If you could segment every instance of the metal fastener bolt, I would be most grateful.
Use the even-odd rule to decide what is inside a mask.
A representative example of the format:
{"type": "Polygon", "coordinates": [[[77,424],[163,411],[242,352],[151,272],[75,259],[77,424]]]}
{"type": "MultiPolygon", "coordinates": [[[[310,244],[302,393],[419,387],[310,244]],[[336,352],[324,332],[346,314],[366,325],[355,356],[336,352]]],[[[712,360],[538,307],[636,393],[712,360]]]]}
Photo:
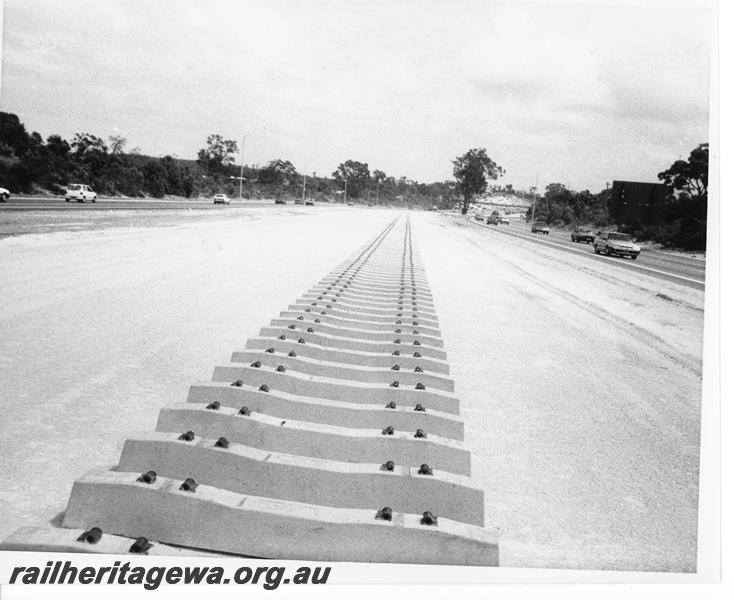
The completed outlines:
{"type": "Polygon", "coordinates": [[[178,439],[184,441],[191,441],[193,440],[195,436],[194,432],[189,430],[184,433],[180,435],[178,439]]]}
{"type": "Polygon", "coordinates": [[[393,435],[394,433],[394,428],[391,426],[389,426],[382,430],[382,435],[393,435]]]}
{"type": "Polygon", "coordinates": [[[154,470],[149,470],[139,476],[135,481],[148,484],[151,484],[155,482],[157,478],[157,474],[154,470]]]}
{"type": "Polygon", "coordinates": [[[377,511],[376,519],[390,521],[392,520],[392,509],[386,506],[381,509],[377,511]]]}
{"type": "Polygon", "coordinates": [[[429,511],[425,511],[423,514],[420,522],[424,525],[437,526],[438,522],[438,517],[434,515],[429,511]]]}
{"type": "Polygon", "coordinates": [[[194,493],[198,485],[193,478],[187,478],[181,485],[178,490],[194,493]]]}
{"type": "Polygon", "coordinates": [[[98,527],[93,527],[88,530],[83,532],[77,539],[77,541],[84,542],[91,544],[96,544],[102,536],[102,530],[98,527]]]}
{"type": "Polygon", "coordinates": [[[220,402],[218,401],[213,401],[206,406],[207,409],[212,410],[219,410],[220,406],[220,402]]]}
{"type": "Polygon", "coordinates": [[[135,554],[146,554],[153,546],[146,537],[141,536],[137,538],[133,544],[129,547],[129,552],[135,554]]]}

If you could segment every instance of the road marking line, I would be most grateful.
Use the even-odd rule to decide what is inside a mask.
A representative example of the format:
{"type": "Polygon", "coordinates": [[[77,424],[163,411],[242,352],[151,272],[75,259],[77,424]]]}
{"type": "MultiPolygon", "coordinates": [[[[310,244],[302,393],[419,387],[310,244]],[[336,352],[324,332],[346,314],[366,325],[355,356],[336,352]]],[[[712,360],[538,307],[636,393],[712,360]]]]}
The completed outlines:
{"type": "MultiPolygon", "coordinates": [[[[534,238],[526,234],[498,229],[497,231],[534,242],[556,247],[560,248],[566,251],[577,253],[584,256],[590,257],[591,253],[550,241],[534,238]]],[[[660,274],[692,283],[705,286],[705,281],[701,281],[672,273],[636,264],[631,263],[623,263],[626,268],[648,271],[660,274]]],[[[469,222],[487,229],[493,228],[483,223],[477,223],[467,218],[469,222]]],[[[604,255],[594,253],[594,258],[612,260],[613,257],[608,257],[604,255]]]]}

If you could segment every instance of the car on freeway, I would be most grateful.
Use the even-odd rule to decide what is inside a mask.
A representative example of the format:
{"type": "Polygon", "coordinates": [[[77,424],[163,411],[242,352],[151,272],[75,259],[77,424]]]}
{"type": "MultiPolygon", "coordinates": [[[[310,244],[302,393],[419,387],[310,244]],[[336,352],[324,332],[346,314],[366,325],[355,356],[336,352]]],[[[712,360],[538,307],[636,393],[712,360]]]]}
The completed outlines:
{"type": "Polygon", "coordinates": [[[484,219],[483,215],[480,213],[478,212],[474,214],[474,220],[481,221],[485,220],[484,219]]]}
{"type": "Polygon", "coordinates": [[[590,229],[581,227],[575,227],[571,234],[571,238],[572,242],[578,242],[593,243],[595,237],[594,233],[590,229]]]}
{"type": "Polygon", "coordinates": [[[307,198],[305,201],[305,205],[308,206],[314,206],[314,200],[311,198],[307,198]]]}
{"type": "Polygon", "coordinates": [[[76,200],[76,202],[82,203],[86,200],[90,200],[92,203],[96,203],[97,196],[93,189],[89,185],[81,184],[72,184],[67,187],[65,195],[65,201],[69,202],[72,200],[76,200]]]}
{"type": "Polygon", "coordinates": [[[213,203],[216,204],[229,205],[230,203],[230,199],[224,194],[216,194],[213,199],[213,203]]]}
{"type": "Polygon", "coordinates": [[[1,187],[0,188],[0,202],[6,202],[10,197],[10,193],[8,189],[1,187]]]}
{"type": "Polygon", "coordinates": [[[610,231],[604,231],[594,239],[593,246],[596,254],[604,253],[608,256],[618,255],[623,257],[628,256],[634,261],[640,253],[641,249],[628,234],[610,231]]]}
{"type": "Polygon", "coordinates": [[[531,225],[531,233],[540,233],[548,235],[549,233],[549,228],[547,224],[543,223],[536,222],[531,225]]]}
{"type": "Polygon", "coordinates": [[[499,223],[499,217],[495,215],[491,215],[486,219],[486,224],[493,225],[498,225],[499,223]]]}
{"type": "Polygon", "coordinates": [[[509,217],[505,216],[501,216],[499,219],[499,224],[503,224],[510,225],[510,221],[509,217]]]}
{"type": "Polygon", "coordinates": [[[275,199],[275,203],[276,205],[280,204],[285,205],[286,203],[285,199],[281,197],[275,199]]]}

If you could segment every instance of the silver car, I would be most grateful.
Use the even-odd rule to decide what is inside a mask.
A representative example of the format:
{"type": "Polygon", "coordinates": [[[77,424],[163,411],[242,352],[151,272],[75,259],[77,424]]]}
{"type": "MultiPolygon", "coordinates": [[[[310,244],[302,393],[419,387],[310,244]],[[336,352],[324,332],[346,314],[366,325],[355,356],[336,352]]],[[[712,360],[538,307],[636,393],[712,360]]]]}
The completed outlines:
{"type": "Polygon", "coordinates": [[[608,256],[616,255],[621,256],[628,256],[634,261],[640,253],[641,249],[628,234],[623,233],[606,231],[597,236],[594,240],[593,244],[595,252],[598,254],[604,253],[608,256]]]}

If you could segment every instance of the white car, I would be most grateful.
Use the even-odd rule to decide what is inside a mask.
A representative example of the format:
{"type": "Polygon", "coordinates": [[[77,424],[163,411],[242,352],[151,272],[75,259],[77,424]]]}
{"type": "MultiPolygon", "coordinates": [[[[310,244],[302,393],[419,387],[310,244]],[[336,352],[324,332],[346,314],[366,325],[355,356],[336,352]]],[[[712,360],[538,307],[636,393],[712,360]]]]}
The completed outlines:
{"type": "Polygon", "coordinates": [[[93,204],[97,201],[97,196],[93,189],[89,186],[84,184],[72,184],[67,187],[64,201],[69,202],[72,200],[82,203],[86,200],[90,200],[93,204]]]}
{"type": "Polygon", "coordinates": [[[230,205],[230,201],[229,199],[226,195],[222,194],[216,194],[213,199],[213,203],[216,204],[230,205]]]}
{"type": "Polygon", "coordinates": [[[9,199],[10,195],[10,191],[5,188],[0,187],[0,202],[5,202],[9,199]]]}

